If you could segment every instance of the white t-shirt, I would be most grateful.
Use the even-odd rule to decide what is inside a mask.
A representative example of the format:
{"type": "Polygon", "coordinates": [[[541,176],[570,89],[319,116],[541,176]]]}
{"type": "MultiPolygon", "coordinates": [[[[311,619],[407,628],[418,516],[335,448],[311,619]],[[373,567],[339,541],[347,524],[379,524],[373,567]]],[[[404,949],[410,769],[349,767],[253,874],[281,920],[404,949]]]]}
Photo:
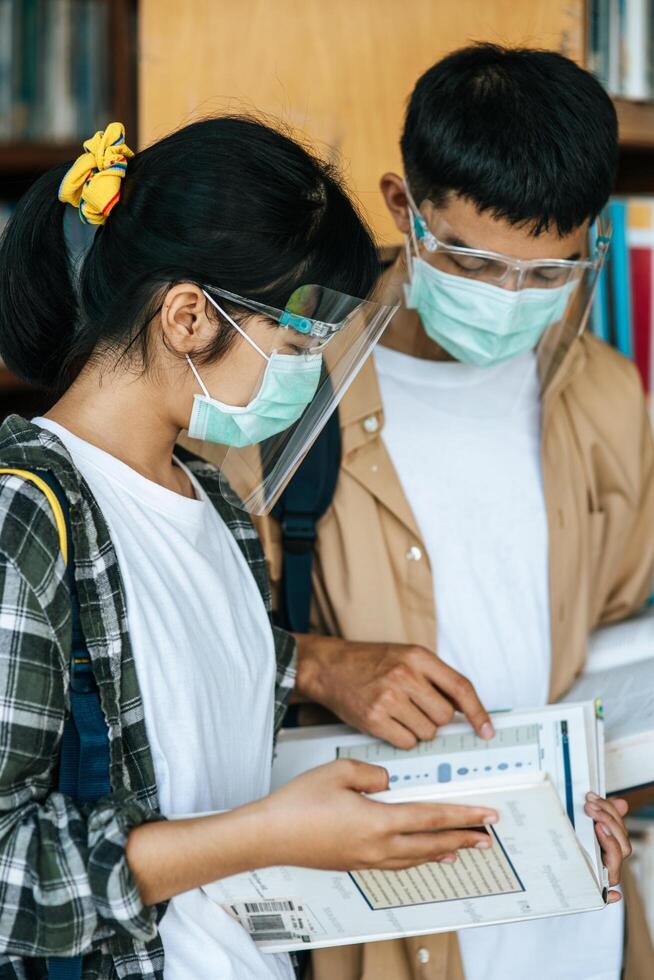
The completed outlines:
{"type": "MultiPolygon", "coordinates": [[[[82,440],[54,422],[40,418],[33,421],[60,437],[96,498],[110,531],[126,592],[128,622],[162,814],[169,816],[233,808],[269,793],[272,749],[275,657],[272,633],[260,592],[234,538],[194,477],[180,464],[193,483],[197,499],[189,499],[148,480],[115,457],[82,440]]],[[[172,899],[159,928],[165,952],[165,980],[292,980],[294,974],[288,956],[262,954],[241,927],[196,889],[172,899]]]]}
{"type": "MultiPolygon", "coordinates": [[[[472,680],[487,709],[542,706],[548,701],[550,671],[550,626],[548,569],[548,531],[540,459],[540,396],[535,355],[530,352],[493,367],[477,368],[459,363],[426,361],[377,346],[375,353],[385,417],[383,438],[417,522],[432,568],[436,608],[438,656],[472,680]]],[[[463,931],[459,935],[466,980],[618,980],[621,971],[623,919],[621,903],[595,913],[463,931]]]]}

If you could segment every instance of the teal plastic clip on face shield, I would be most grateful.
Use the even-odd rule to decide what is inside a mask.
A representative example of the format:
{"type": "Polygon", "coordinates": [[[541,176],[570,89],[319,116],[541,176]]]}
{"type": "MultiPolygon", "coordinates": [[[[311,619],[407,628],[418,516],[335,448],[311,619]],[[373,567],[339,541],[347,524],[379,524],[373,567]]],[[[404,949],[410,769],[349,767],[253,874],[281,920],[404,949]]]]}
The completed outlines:
{"type": "Polygon", "coordinates": [[[305,317],[301,317],[286,310],[284,310],[279,320],[279,324],[282,326],[290,327],[303,334],[310,334],[313,326],[311,320],[305,317]]]}

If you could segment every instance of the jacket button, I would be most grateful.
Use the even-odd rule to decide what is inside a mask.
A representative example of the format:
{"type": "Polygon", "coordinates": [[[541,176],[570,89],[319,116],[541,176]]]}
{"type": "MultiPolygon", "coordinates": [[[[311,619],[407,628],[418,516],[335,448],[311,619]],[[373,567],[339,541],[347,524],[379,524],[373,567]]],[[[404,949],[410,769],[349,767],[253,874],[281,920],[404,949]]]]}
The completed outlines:
{"type": "Polygon", "coordinates": [[[406,559],[409,561],[417,561],[421,560],[422,556],[422,550],[418,546],[414,545],[406,552],[406,559]]]}
{"type": "Polygon", "coordinates": [[[424,947],[420,947],[417,952],[417,957],[418,961],[422,964],[427,964],[430,960],[430,953],[428,949],[424,947]]]}
{"type": "Polygon", "coordinates": [[[363,422],[363,427],[366,432],[371,434],[376,432],[379,427],[379,419],[373,415],[366,418],[363,422]]]}

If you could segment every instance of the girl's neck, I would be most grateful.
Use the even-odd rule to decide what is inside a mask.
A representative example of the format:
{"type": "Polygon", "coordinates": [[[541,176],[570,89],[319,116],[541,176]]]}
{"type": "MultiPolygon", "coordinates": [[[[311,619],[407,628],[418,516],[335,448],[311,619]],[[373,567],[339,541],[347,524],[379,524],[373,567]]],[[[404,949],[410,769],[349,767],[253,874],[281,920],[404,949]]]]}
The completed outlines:
{"type": "Polygon", "coordinates": [[[103,370],[101,366],[87,366],[73,384],[47,413],[46,417],[63,426],[73,434],[117,458],[148,479],[184,496],[193,497],[194,491],[186,475],[173,461],[173,450],[181,428],[168,417],[161,387],[150,381],[148,375],[115,369],[103,370]]]}

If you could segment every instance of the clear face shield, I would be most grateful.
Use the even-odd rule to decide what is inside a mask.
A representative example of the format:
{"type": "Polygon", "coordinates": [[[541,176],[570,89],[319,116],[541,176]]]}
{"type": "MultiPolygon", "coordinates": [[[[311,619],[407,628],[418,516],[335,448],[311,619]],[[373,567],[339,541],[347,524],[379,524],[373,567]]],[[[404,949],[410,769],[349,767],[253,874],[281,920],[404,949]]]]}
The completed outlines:
{"type": "Polygon", "coordinates": [[[204,290],[205,296],[241,335],[241,341],[228,352],[233,388],[228,378],[220,392],[208,392],[202,377],[202,368],[189,361],[201,391],[196,395],[188,433],[191,438],[220,446],[221,492],[232,504],[258,516],[268,513],[368,357],[397,308],[351,297],[317,285],[306,285],[295,290],[282,310],[210,286],[204,290]],[[226,302],[256,315],[239,324],[225,311],[226,302]],[[243,377],[252,378],[251,391],[243,398],[243,377]]]}
{"type": "Polygon", "coordinates": [[[456,245],[457,235],[435,208],[430,206],[428,216],[418,211],[407,188],[411,215],[411,232],[406,243],[410,282],[405,288],[406,306],[417,310],[427,334],[456,360],[482,367],[499,363],[529,350],[537,350],[541,390],[545,391],[574,340],[586,327],[598,278],[610,243],[610,227],[606,213],[601,214],[592,226],[579,258],[561,259],[519,259],[493,252],[456,245]]]}

